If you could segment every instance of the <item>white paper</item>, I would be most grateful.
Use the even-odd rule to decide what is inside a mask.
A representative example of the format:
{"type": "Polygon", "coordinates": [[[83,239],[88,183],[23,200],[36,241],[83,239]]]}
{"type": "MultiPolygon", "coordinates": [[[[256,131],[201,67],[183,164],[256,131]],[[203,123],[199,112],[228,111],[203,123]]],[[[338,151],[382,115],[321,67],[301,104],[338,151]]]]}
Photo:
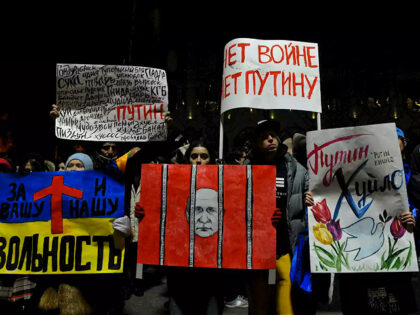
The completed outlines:
{"type": "Polygon", "coordinates": [[[243,38],[233,40],[226,44],[224,52],[221,111],[222,113],[230,109],[243,107],[265,109],[291,109],[318,112],[322,112],[321,102],[318,49],[318,44],[294,41],[276,40],[260,40],[243,38]]]}
{"type": "Polygon", "coordinates": [[[56,103],[59,107],[59,117],[56,121],[56,137],[64,139],[98,141],[166,141],[166,126],[164,122],[164,116],[168,109],[168,97],[167,78],[164,70],[134,66],[94,65],[66,64],[57,64],[56,87],[56,103]]]}
{"type": "Polygon", "coordinates": [[[400,214],[409,210],[403,164],[394,123],[313,131],[307,134],[307,144],[309,184],[316,205],[308,210],[311,268],[311,272],[389,272],[414,271],[418,270],[413,234],[408,232],[400,225],[399,218],[400,214]]]}

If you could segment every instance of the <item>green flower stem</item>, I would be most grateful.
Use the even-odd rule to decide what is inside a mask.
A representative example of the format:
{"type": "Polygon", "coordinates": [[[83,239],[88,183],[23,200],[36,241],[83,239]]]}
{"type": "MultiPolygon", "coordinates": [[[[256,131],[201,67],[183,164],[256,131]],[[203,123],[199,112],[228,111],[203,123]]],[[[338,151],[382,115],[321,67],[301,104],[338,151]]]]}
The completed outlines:
{"type": "Polygon", "coordinates": [[[336,244],[340,250],[337,252],[336,250],[336,252],[340,259],[342,258],[342,260],[344,264],[347,269],[350,269],[349,263],[347,258],[345,256],[343,252],[343,249],[338,241],[334,241],[334,244],[336,244]]]}

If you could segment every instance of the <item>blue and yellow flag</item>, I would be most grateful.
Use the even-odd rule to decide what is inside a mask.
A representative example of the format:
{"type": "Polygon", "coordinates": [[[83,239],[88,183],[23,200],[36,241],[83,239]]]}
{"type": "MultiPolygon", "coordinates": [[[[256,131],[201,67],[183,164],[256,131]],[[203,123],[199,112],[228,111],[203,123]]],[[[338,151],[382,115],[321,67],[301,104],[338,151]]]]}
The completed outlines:
{"type": "Polygon", "coordinates": [[[93,171],[82,171],[74,172],[52,172],[34,173],[24,176],[16,174],[0,174],[0,273],[17,274],[62,274],[85,273],[120,273],[123,269],[124,250],[116,248],[112,224],[116,218],[124,216],[124,184],[116,179],[104,173],[93,171]]]}

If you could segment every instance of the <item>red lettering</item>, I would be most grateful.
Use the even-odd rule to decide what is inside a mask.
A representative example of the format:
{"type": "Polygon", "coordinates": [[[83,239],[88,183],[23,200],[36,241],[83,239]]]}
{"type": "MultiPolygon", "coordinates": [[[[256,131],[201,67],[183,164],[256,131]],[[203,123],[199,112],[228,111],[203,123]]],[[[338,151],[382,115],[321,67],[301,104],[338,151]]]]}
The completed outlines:
{"type": "Polygon", "coordinates": [[[121,120],[120,113],[122,109],[123,112],[123,119],[125,119],[125,106],[117,106],[117,121],[120,122],[121,120]]]}
{"type": "Polygon", "coordinates": [[[297,65],[296,64],[295,47],[291,45],[293,44],[291,42],[287,47],[287,45],[285,46],[286,58],[287,65],[291,64],[290,63],[290,59],[292,59],[293,62],[292,63],[293,65],[297,65]],[[288,51],[288,47],[292,47],[291,48],[290,54],[288,51]]]}
{"type": "Polygon", "coordinates": [[[291,75],[290,71],[286,79],[285,78],[285,74],[283,70],[282,75],[282,94],[285,95],[285,85],[288,84],[288,95],[291,95],[291,75]]]}
{"type": "Polygon", "coordinates": [[[224,98],[226,98],[231,94],[226,92],[227,87],[231,86],[230,85],[230,82],[228,85],[227,82],[226,82],[229,77],[231,77],[231,75],[229,75],[225,77],[224,82],[224,98]]]}
{"type": "Polygon", "coordinates": [[[127,110],[129,115],[130,115],[132,116],[127,119],[127,120],[131,121],[134,120],[134,110],[133,106],[127,106],[127,110]]]}
{"type": "Polygon", "coordinates": [[[304,53],[300,54],[300,48],[297,44],[296,46],[296,53],[297,65],[299,66],[301,65],[300,61],[300,57],[303,57],[303,60],[306,68],[307,65],[307,58],[305,46],[303,48],[303,52],[304,53]]]}
{"type": "Polygon", "coordinates": [[[265,64],[271,62],[271,58],[269,54],[268,53],[270,50],[268,46],[262,45],[258,45],[258,53],[259,63],[265,64]],[[269,59],[266,61],[262,61],[261,56],[264,55],[269,59]],[[262,51],[263,48],[266,51],[262,51]]]}
{"type": "Polygon", "coordinates": [[[236,44],[231,45],[228,49],[228,65],[230,66],[235,64],[236,62],[236,60],[232,61],[232,58],[237,55],[236,54],[235,51],[233,54],[231,51],[232,48],[236,46],[236,44]]]}
{"type": "Polygon", "coordinates": [[[309,88],[308,99],[311,99],[312,94],[316,85],[316,84],[318,77],[315,77],[312,83],[311,85],[311,83],[307,76],[305,74],[305,78],[308,84],[309,84],[309,88]]]}
{"type": "Polygon", "coordinates": [[[308,65],[311,68],[316,68],[319,66],[317,65],[312,63],[312,59],[316,57],[315,55],[311,55],[311,50],[317,48],[312,46],[311,47],[307,47],[307,51],[308,65]]]}
{"type": "MultiPolygon", "coordinates": [[[[160,115],[160,119],[163,119],[163,104],[160,104],[160,107],[158,112],[160,115]]],[[[156,120],[156,116],[155,114],[155,118],[156,120]]]]}
{"type": "Polygon", "coordinates": [[[301,86],[301,96],[304,97],[304,74],[301,74],[301,80],[300,82],[296,81],[296,77],[295,73],[292,74],[293,82],[293,96],[296,96],[296,86],[301,86]]]}
{"type": "Polygon", "coordinates": [[[242,48],[241,49],[241,63],[244,63],[245,59],[245,48],[251,45],[249,44],[251,43],[238,43],[238,47],[242,48]]]}
{"type": "Polygon", "coordinates": [[[239,72],[234,74],[233,73],[232,77],[234,80],[234,93],[236,96],[237,92],[237,78],[241,76],[242,74],[242,72],[239,72]]]}
{"type": "Polygon", "coordinates": [[[143,107],[143,105],[139,104],[135,105],[134,105],[137,110],[138,121],[139,120],[141,120],[141,107],[143,107]]]}
{"type": "Polygon", "coordinates": [[[145,120],[149,118],[148,117],[149,115],[151,120],[152,118],[152,110],[151,106],[144,106],[143,108],[143,112],[144,116],[143,114],[145,120]]]}
{"type": "Polygon", "coordinates": [[[249,75],[252,74],[253,76],[253,92],[255,96],[256,79],[255,78],[255,71],[251,70],[250,70],[246,72],[246,94],[249,94],[249,75]]]}
{"type": "Polygon", "coordinates": [[[350,140],[359,137],[366,136],[370,134],[358,134],[354,135],[346,136],[336,139],[332,140],[323,144],[319,146],[314,143],[314,147],[312,151],[309,152],[307,158],[308,164],[311,169],[316,176],[319,170],[319,163],[321,168],[328,167],[327,171],[324,175],[323,182],[326,187],[331,183],[333,177],[334,171],[334,167],[340,163],[344,164],[351,163],[353,157],[353,161],[360,160],[363,156],[363,152],[367,158],[368,154],[368,145],[364,148],[354,149],[352,157],[352,150],[345,151],[341,150],[331,154],[324,154],[323,149],[333,144],[350,140]],[[313,164],[311,159],[313,156],[313,164]]]}
{"type": "Polygon", "coordinates": [[[282,72],[280,71],[271,71],[270,74],[273,75],[273,84],[274,92],[274,96],[277,96],[277,79],[278,75],[282,72]]]}
{"type": "Polygon", "coordinates": [[[284,59],[284,52],[281,46],[279,45],[275,45],[271,47],[271,59],[272,59],[274,63],[281,63],[284,59]],[[274,55],[275,57],[274,48],[278,47],[281,52],[281,56],[280,60],[275,60],[274,55]]]}
{"type": "Polygon", "coordinates": [[[261,95],[262,92],[268,77],[270,73],[268,71],[265,75],[264,80],[261,76],[258,70],[256,72],[260,81],[260,88],[258,94],[259,95],[261,95]]]}

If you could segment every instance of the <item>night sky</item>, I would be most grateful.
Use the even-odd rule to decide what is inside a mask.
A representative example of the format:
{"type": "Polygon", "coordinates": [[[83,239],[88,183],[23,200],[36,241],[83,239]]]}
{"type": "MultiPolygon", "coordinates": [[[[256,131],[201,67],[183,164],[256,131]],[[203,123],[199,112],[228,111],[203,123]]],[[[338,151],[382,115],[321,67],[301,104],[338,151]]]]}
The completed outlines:
{"type": "MultiPolygon", "coordinates": [[[[224,45],[232,39],[242,37],[262,39],[278,39],[317,42],[319,46],[321,81],[321,93],[336,97],[346,94],[348,88],[363,94],[370,93],[382,96],[396,74],[405,77],[406,84],[402,87],[404,94],[420,95],[417,84],[420,80],[419,45],[419,22],[409,16],[410,7],[399,11],[391,9],[394,15],[386,15],[343,7],[336,12],[319,8],[299,7],[299,3],[274,7],[266,3],[263,8],[250,9],[230,7],[203,2],[198,3],[194,6],[181,5],[177,2],[169,6],[156,0],[153,4],[128,1],[116,1],[112,4],[98,2],[99,6],[87,1],[79,5],[73,1],[61,4],[34,4],[16,3],[2,10],[0,65],[2,69],[1,82],[1,111],[9,113],[17,130],[26,130],[20,134],[27,146],[35,147],[40,142],[44,148],[54,140],[52,124],[48,116],[51,104],[55,103],[55,63],[113,64],[127,64],[160,68],[167,70],[168,80],[184,82],[186,68],[199,67],[194,71],[204,73],[204,80],[219,89],[221,82],[224,45]]],[[[221,91],[215,90],[216,95],[220,95],[221,91]]]]}

